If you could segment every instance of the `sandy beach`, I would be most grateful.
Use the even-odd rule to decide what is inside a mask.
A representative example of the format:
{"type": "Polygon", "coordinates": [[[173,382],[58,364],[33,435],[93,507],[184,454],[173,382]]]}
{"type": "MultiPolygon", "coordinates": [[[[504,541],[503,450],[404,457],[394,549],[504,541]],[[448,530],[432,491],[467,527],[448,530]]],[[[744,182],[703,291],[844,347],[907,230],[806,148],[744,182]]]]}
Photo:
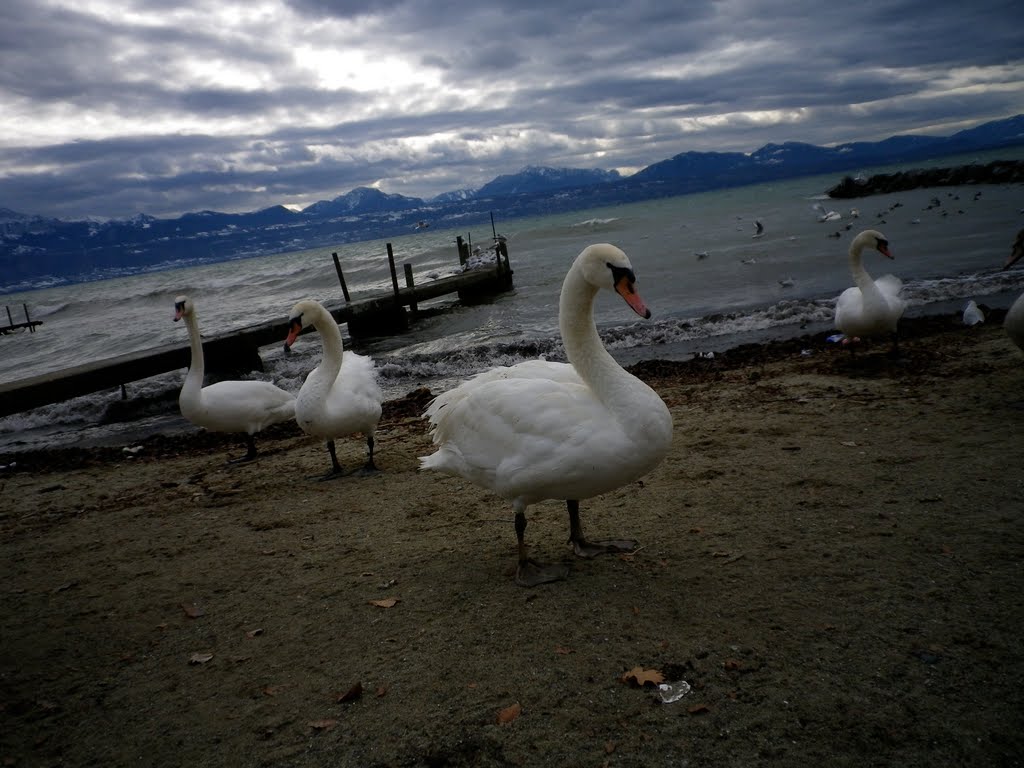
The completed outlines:
{"type": "MultiPolygon", "coordinates": [[[[899,359],[878,343],[852,357],[819,336],[737,349],[712,359],[635,366],[670,406],[676,427],[668,459],[641,481],[580,505],[588,533],[637,538],[636,553],[581,561],[570,553],[565,505],[551,501],[531,508],[527,542],[540,559],[572,561],[568,580],[528,590],[514,584],[515,540],[510,505],[459,479],[417,471],[417,457],[431,450],[421,413],[431,395],[423,390],[388,405],[376,439],[380,475],[316,482],[329,461],[322,445],[291,427],[276,427],[260,437],[261,457],[251,465],[225,465],[244,450],[237,437],[204,434],[145,440],[135,455],[115,447],[0,456],[0,481],[0,638],[0,763],[12,766],[923,766],[1007,766],[1024,764],[1024,501],[1024,358],[996,321],[967,329],[953,316],[905,320],[899,359]],[[670,704],[662,701],[657,680],[689,692],[670,704]]],[[[366,444],[354,438],[339,442],[339,460],[350,468],[362,463],[366,444]]]]}

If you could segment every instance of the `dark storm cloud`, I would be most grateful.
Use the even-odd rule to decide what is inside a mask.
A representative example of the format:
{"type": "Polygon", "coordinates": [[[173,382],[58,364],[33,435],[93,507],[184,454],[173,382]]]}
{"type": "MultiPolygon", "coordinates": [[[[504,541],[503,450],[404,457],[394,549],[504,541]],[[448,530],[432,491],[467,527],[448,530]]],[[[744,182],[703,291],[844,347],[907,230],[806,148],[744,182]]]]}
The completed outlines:
{"type": "Polygon", "coordinates": [[[250,210],[284,202],[307,204],[365,185],[422,197],[483,182],[530,164],[635,169],[686,150],[752,151],[766,143],[794,140],[821,144],[878,139],[905,132],[945,133],[1024,111],[1024,54],[1018,41],[1024,12],[1018,3],[880,2],[830,4],[768,0],[725,0],[675,5],[657,0],[480,2],[271,0],[264,4],[185,2],[171,6],[152,0],[116,3],[7,0],[0,19],[0,207],[67,218],[87,216],[174,215],[194,209],[250,210]]]}

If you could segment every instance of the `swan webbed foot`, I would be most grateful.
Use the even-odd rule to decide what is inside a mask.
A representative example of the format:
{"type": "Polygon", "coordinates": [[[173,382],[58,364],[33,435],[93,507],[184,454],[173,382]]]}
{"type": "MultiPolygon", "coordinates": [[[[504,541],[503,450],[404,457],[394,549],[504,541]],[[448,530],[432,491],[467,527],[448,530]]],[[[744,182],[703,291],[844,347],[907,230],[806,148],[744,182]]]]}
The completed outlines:
{"type": "Polygon", "coordinates": [[[571,539],[575,555],[586,558],[592,558],[602,554],[620,554],[633,552],[640,546],[637,541],[629,539],[615,539],[595,541],[588,541],[584,539],[571,539]]]}
{"type": "Polygon", "coordinates": [[[568,565],[555,563],[541,563],[529,558],[519,560],[515,579],[517,584],[526,587],[533,587],[541,584],[564,580],[568,575],[570,569],[568,565]]]}
{"type": "Polygon", "coordinates": [[[257,451],[254,439],[252,435],[246,435],[247,452],[244,456],[234,459],[227,460],[227,464],[232,465],[251,462],[257,458],[257,451]]]}
{"type": "Polygon", "coordinates": [[[515,527],[518,545],[518,564],[515,579],[518,585],[526,587],[532,587],[542,584],[562,580],[568,576],[569,566],[565,564],[556,564],[540,563],[528,557],[524,538],[527,522],[524,510],[526,505],[518,500],[514,502],[515,516],[515,527]]]}
{"type": "Polygon", "coordinates": [[[602,554],[629,553],[637,549],[639,543],[630,539],[612,539],[596,541],[588,541],[584,535],[579,513],[579,501],[571,499],[566,501],[570,519],[570,535],[569,540],[573,547],[575,554],[581,557],[592,558],[602,554]]]}
{"type": "Polygon", "coordinates": [[[363,476],[370,476],[375,475],[381,472],[380,468],[374,463],[371,459],[362,467],[354,473],[363,476]]]}

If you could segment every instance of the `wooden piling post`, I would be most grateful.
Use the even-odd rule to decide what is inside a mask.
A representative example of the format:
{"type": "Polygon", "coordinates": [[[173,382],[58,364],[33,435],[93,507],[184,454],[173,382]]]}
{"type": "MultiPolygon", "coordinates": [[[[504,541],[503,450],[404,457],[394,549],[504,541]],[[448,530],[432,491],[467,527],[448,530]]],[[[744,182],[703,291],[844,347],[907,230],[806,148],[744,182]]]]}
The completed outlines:
{"type": "Polygon", "coordinates": [[[29,329],[29,333],[34,333],[35,328],[31,321],[29,316],[29,312],[27,308],[27,304],[23,303],[23,309],[25,316],[26,323],[29,329]]]}
{"type": "Polygon", "coordinates": [[[9,325],[13,330],[14,326],[13,317],[12,318],[11,312],[9,306],[5,306],[9,320],[9,325]]]}
{"type": "Polygon", "coordinates": [[[412,298],[410,298],[409,307],[413,314],[417,314],[418,310],[417,304],[415,299],[413,272],[411,264],[406,263],[403,265],[404,269],[406,287],[411,290],[410,291],[412,298]]]}
{"type": "Polygon", "coordinates": [[[394,294],[396,301],[399,297],[399,287],[393,250],[392,245],[389,241],[386,246],[394,294]]]}
{"type": "Polygon", "coordinates": [[[457,236],[456,239],[457,246],[460,263],[460,265],[465,265],[468,259],[468,249],[461,236],[457,236]]]}
{"type": "Polygon", "coordinates": [[[346,303],[350,302],[350,298],[346,283],[344,279],[337,252],[332,252],[332,256],[345,301],[346,303]]]}

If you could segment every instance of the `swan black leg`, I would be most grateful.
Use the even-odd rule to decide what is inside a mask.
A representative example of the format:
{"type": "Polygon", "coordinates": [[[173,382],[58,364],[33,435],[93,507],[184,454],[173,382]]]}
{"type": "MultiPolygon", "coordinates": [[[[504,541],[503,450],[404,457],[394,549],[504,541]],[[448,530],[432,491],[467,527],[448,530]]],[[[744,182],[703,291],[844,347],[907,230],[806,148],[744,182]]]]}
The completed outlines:
{"type": "Polygon", "coordinates": [[[379,472],[379,468],[375,464],[373,455],[374,449],[374,439],[372,434],[367,434],[368,458],[366,463],[361,471],[362,474],[371,474],[379,472]]]}
{"type": "Polygon", "coordinates": [[[343,476],[344,472],[342,467],[337,460],[335,444],[333,440],[328,440],[326,445],[331,459],[331,469],[325,474],[316,479],[323,481],[330,480],[343,476]]]}
{"type": "Polygon", "coordinates": [[[615,553],[626,553],[634,551],[639,545],[635,540],[622,539],[604,540],[593,542],[587,542],[583,532],[579,514],[579,500],[566,500],[570,519],[570,541],[576,554],[582,557],[591,558],[600,554],[615,553]]]}
{"type": "Polygon", "coordinates": [[[227,464],[238,464],[253,461],[257,456],[257,451],[254,436],[250,434],[246,434],[245,439],[247,447],[247,452],[245,456],[235,459],[229,460],[227,464]]]}
{"type": "Polygon", "coordinates": [[[541,584],[566,579],[569,570],[567,565],[560,564],[544,564],[536,562],[528,557],[524,537],[527,524],[524,508],[516,504],[515,511],[515,528],[518,545],[518,563],[516,575],[516,581],[520,586],[531,587],[541,584]]]}

